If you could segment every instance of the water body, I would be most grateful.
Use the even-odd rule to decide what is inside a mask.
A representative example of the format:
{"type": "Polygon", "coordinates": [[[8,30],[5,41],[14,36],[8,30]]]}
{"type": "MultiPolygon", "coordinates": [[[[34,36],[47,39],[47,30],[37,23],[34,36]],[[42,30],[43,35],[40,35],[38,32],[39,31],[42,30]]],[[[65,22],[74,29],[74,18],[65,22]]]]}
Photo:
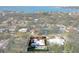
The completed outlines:
{"type": "Polygon", "coordinates": [[[0,6],[0,11],[11,11],[22,12],[27,13],[40,12],[40,11],[45,12],[79,12],[79,8],[75,9],[77,8],[68,8],[56,7],[52,6],[54,7],[50,6],[0,6]]]}

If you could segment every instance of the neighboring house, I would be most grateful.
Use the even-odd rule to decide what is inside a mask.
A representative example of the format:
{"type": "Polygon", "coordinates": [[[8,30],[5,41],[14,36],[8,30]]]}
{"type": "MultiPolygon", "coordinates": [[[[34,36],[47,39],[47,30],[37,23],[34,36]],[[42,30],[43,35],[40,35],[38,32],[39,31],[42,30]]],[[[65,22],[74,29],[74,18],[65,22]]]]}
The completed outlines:
{"type": "Polygon", "coordinates": [[[76,28],[76,31],[79,32],[79,24],[76,28]]]}
{"type": "Polygon", "coordinates": [[[2,49],[6,48],[9,42],[9,39],[5,40],[1,40],[0,43],[0,50],[2,47],[2,49]]]}
{"type": "Polygon", "coordinates": [[[77,28],[70,26],[71,27],[67,27],[66,32],[72,32],[77,30],[77,28]]]}
{"type": "Polygon", "coordinates": [[[36,22],[40,19],[34,19],[35,23],[36,22]]]}
{"type": "Polygon", "coordinates": [[[50,39],[48,39],[49,46],[50,45],[55,44],[60,45],[64,45],[65,40],[63,39],[65,38],[58,37],[54,37],[50,39]]]}
{"type": "Polygon", "coordinates": [[[78,33],[79,31],[79,29],[77,28],[78,33]]]}
{"type": "Polygon", "coordinates": [[[5,29],[0,29],[0,32],[3,32],[4,30],[5,29]]]}
{"type": "Polygon", "coordinates": [[[31,30],[30,29],[31,35],[35,35],[35,30],[31,30]]]}
{"type": "Polygon", "coordinates": [[[66,26],[62,25],[57,25],[55,26],[59,27],[60,32],[64,32],[66,30],[66,26]]]}
{"type": "Polygon", "coordinates": [[[8,32],[8,29],[4,28],[0,28],[0,32],[2,33],[3,32],[8,32]]]}
{"type": "Polygon", "coordinates": [[[9,32],[14,32],[16,30],[12,28],[11,29],[10,27],[9,32]]]}
{"type": "Polygon", "coordinates": [[[16,30],[16,26],[8,26],[8,31],[11,32],[15,32],[16,30]]]}
{"type": "Polygon", "coordinates": [[[26,28],[22,28],[17,31],[19,32],[27,32],[28,29],[26,28]]]}

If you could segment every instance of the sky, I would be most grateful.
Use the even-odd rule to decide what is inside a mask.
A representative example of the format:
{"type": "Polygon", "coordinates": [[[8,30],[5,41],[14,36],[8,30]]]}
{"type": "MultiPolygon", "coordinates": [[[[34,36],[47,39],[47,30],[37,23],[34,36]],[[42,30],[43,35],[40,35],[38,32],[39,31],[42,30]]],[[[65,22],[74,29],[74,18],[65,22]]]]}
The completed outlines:
{"type": "Polygon", "coordinates": [[[0,0],[0,5],[3,6],[25,6],[23,5],[30,6],[49,6],[47,5],[52,6],[50,5],[55,6],[71,6],[69,5],[73,6],[71,5],[75,6],[79,6],[79,0],[0,0]]]}
{"type": "Polygon", "coordinates": [[[30,13],[42,11],[47,12],[79,12],[79,9],[74,9],[66,8],[56,7],[44,6],[0,6],[0,11],[12,11],[21,12],[30,13]]]}

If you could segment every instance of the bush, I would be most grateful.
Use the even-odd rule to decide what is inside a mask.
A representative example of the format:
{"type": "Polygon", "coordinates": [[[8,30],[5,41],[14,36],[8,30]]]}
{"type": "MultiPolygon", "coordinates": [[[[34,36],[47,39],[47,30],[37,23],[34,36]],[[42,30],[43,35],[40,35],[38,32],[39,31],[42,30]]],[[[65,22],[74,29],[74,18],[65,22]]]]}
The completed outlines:
{"type": "Polygon", "coordinates": [[[51,52],[58,53],[62,53],[64,48],[62,44],[61,46],[56,44],[52,44],[52,46],[49,46],[49,51],[51,52]]]}
{"type": "Polygon", "coordinates": [[[69,53],[73,52],[73,47],[72,43],[68,42],[65,42],[64,47],[64,51],[65,53],[69,53]]]}

